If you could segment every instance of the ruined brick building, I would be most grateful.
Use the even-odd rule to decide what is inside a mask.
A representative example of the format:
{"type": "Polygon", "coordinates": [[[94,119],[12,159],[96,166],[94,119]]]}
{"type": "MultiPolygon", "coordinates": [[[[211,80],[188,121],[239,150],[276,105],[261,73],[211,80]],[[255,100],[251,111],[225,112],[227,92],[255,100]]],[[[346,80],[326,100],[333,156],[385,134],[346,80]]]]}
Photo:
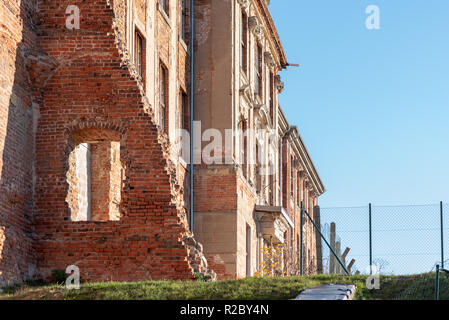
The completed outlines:
{"type": "MultiPolygon", "coordinates": [[[[233,278],[254,275],[263,259],[263,249],[280,243],[287,247],[296,260],[300,259],[300,202],[312,215],[324,188],[297,129],[289,124],[278,102],[278,95],[284,87],[277,72],[289,66],[268,7],[268,0],[0,0],[0,285],[38,278],[48,279],[52,271],[76,264],[85,280],[108,281],[158,279],[188,279],[201,272],[208,277],[233,278]],[[222,141],[214,146],[211,157],[202,157],[213,139],[222,141]]],[[[305,223],[302,260],[310,272],[316,272],[317,240],[311,224],[305,223]]]]}

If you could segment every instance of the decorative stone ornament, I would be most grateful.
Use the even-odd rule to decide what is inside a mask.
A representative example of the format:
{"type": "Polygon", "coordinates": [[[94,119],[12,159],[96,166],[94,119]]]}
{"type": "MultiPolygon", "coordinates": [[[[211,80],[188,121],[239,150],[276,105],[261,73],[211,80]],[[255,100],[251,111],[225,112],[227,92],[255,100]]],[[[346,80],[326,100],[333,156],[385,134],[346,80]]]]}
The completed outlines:
{"type": "Polygon", "coordinates": [[[268,66],[272,68],[274,68],[276,65],[275,61],[272,54],[268,51],[264,53],[265,60],[268,66]]]}
{"type": "Polygon", "coordinates": [[[250,1],[251,0],[237,0],[241,7],[246,8],[244,9],[248,8],[250,1]]]}
{"type": "Polygon", "coordinates": [[[277,77],[276,75],[276,87],[279,93],[282,93],[284,89],[285,85],[283,81],[281,81],[281,78],[279,74],[277,77]]]}
{"type": "Polygon", "coordinates": [[[253,98],[253,93],[250,85],[245,85],[240,87],[240,95],[244,97],[247,101],[247,102],[251,104],[252,103],[254,99],[253,98]]]}
{"type": "Polygon", "coordinates": [[[309,181],[308,181],[306,185],[306,186],[309,191],[313,191],[314,190],[313,183],[309,181]]]}
{"type": "Polygon", "coordinates": [[[263,30],[261,25],[259,22],[257,17],[255,16],[253,16],[249,18],[248,23],[249,28],[258,39],[259,40],[261,40],[263,35],[263,30]]]}

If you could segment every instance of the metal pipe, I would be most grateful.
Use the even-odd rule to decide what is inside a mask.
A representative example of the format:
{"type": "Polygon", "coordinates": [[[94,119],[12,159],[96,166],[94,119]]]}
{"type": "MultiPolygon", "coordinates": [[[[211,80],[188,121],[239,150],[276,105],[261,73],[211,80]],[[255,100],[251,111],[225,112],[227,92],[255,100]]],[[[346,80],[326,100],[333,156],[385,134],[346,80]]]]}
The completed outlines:
{"type": "Polygon", "coordinates": [[[194,15],[195,13],[195,0],[190,0],[190,107],[190,129],[190,183],[190,212],[189,221],[190,229],[193,233],[194,229],[194,132],[193,128],[194,122],[194,97],[195,89],[194,91],[195,84],[194,80],[195,64],[194,47],[195,25],[194,27],[195,19],[194,15]]]}
{"type": "Polygon", "coordinates": [[[301,201],[300,226],[300,274],[302,277],[303,273],[303,214],[304,212],[303,201],[301,201]]]}
{"type": "Polygon", "coordinates": [[[435,289],[436,287],[435,292],[435,300],[439,300],[439,279],[440,271],[440,267],[438,264],[436,267],[436,284],[435,289]]]}
{"type": "Polygon", "coordinates": [[[441,231],[441,268],[444,269],[444,230],[443,226],[444,222],[443,217],[443,203],[441,200],[440,205],[440,209],[441,231]]]}
{"type": "Polygon", "coordinates": [[[369,250],[370,268],[370,274],[372,274],[373,257],[372,254],[372,205],[370,202],[369,207],[369,250]]]}

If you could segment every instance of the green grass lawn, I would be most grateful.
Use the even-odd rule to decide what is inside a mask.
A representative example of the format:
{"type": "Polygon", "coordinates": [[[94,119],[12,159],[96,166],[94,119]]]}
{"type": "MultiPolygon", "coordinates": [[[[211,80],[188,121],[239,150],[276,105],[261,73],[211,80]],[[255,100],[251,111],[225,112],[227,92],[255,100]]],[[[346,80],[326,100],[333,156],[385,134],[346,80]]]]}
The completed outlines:
{"type": "MultiPolygon", "coordinates": [[[[127,300],[131,299],[146,300],[259,300],[283,300],[295,298],[300,292],[308,288],[324,284],[345,284],[349,283],[357,285],[358,290],[355,298],[362,300],[382,300],[405,299],[409,300],[424,299],[433,299],[435,290],[435,273],[409,276],[381,276],[380,290],[368,290],[365,285],[366,276],[329,276],[325,275],[305,277],[271,278],[251,278],[239,280],[221,281],[209,283],[197,281],[154,281],[130,283],[83,283],[80,290],[66,290],[63,286],[57,285],[42,286],[30,284],[18,287],[4,288],[0,299],[47,299],[70,300],[74,299],[89,300],[127,300]]],[[[441,281],[441,299],[449,299],[449,278],[443,275],[441,281]]]]}

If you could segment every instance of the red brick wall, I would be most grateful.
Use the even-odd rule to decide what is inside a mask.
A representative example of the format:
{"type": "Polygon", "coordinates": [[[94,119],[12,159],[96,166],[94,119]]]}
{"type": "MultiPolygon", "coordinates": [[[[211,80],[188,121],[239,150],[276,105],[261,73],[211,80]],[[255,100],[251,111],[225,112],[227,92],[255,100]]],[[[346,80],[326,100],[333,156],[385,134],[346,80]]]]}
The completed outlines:
{"type": "Polygon", "coordinates": [[[61,9],[74,2],[68,1],[54,1],[40,5],[41,33],[39,40],[42,50],[58,61],[59,67],[47,81],[42,96],[41,114],[36,139],[37,150],[36,223],[38,262],[39,271],[44,275],[48,275],[52,269],[65,269],[66,265],[75,264],[80,268],[82,277],[87,280],[131,280],[173,278],[188,278],[193,275],[187,259],[188,249],[182,240],[188,234],[183,214],[172,202],[171,176],[167,173],[168,161],[164,148],[158,141],[162,138],[152,117],[152,110],[144,100],[138,85],[122,62],[112,27],[113,13],[105,1],[84,1],[78,3],[82,13],[81,31],[66,31],[61,17],[61,9]],[[121,160],[125,168],[125,180],[122,195],[122,219],[117,222],[68,222],[67,204],[64,200],[67,190],[64,174],[67,169],[68,146],[70,142],[70,133],[85,128],[103,128],[120,132],[121,160]]]}
{"type": "Polygon", "coordinates": [[[237,175],[234,166],[228,166],[212,165],[207,168],[205,166],[195,165],[194,186],[194,192],[195,196],[194,207],[194,212],[220,212],[237,211],[237,175]]]}
{"type": "Polygon", "coordinates": [[[237,251],[237,220],[238,198],[237,174],[234,166],[218,165],[195,165],[194,188],[195,236],[204,246],[204,251],[210,268],[216,272],[220,280],[235,278],[236,259],[235,254],[237,251]]]}
{"type": "Polygon", "coordinates": [[[28,9],[28,1],[7,1],[0,4],[0,29],[2,57],[7,57],[1,66],[8,71],[0,73],[1,79],[13,92],[1,88],[0,129],[1,175],[0,210],[0,281],[11,280],[21,281],[31,277],[37,264],[38,277],[48,278],[53,269],[63,269],[72,264],[79,266],[83,280],[109,280],[184,279],[193,277],[193,271],[204,271],[200,250],[188,229],[185,211],[182,207],[182,187],[177,180],[174,166],[169,159],[167,140],[155,123],[153,106],[149,105],[142,89],[142,84],[135,79],[132,67],[123,59],[124,0],[114,0],[114,11],[107,0],[46,0],[39,1],[38,15],[28,9]],[[67,195],[69,187],[67,176],[70,152],[73,148],[73,134],[90,128],[116,131],[120,138],[120,160],[124,168],[124,181],[121,193],[121,221],[93,222],[71,222],[67,195]],[[32,216],[33,168],[33,134],[31,96],[39,103],[39,118],[35,136],[35,157],[34,216],[32,216]],[[77,5],[81,11],[81,30],[69,30],[65,28],[66,8],[70,5],[77,5]],[[36,17],[39,35],[35,46],[28,21],[24,24],[17,18],[36,17]],[[20,54],[26,49],[27,62],[23,61],[20,54]],[[32,86],[25,80],[32,79],[32,86]]]}
{"type": "Polygon", "coordinates": [[[110,220],[110,201],[111,179],[111,172],[116,171],[117,168],[113,168],[111,164],[112,160],[112,156],[111,141],[103,141],[101,142],[91,144],[91,212],[93,221],[106,221],[110,220]]]}
{"type": "Polygon", "coordinates": [[[34,45],[35,37],[32,31],[33,19],[35,15],[33,1],[17,0],[1,0],[0,5],[0,287],[10,282],[19,282],[33,277],[35,268],[35,256],[32,249],[32,238],[33,230],[32,226],[33,150],[33,110],[31,96],[31,92],[24,56],[27,51],[34,45]]]}

